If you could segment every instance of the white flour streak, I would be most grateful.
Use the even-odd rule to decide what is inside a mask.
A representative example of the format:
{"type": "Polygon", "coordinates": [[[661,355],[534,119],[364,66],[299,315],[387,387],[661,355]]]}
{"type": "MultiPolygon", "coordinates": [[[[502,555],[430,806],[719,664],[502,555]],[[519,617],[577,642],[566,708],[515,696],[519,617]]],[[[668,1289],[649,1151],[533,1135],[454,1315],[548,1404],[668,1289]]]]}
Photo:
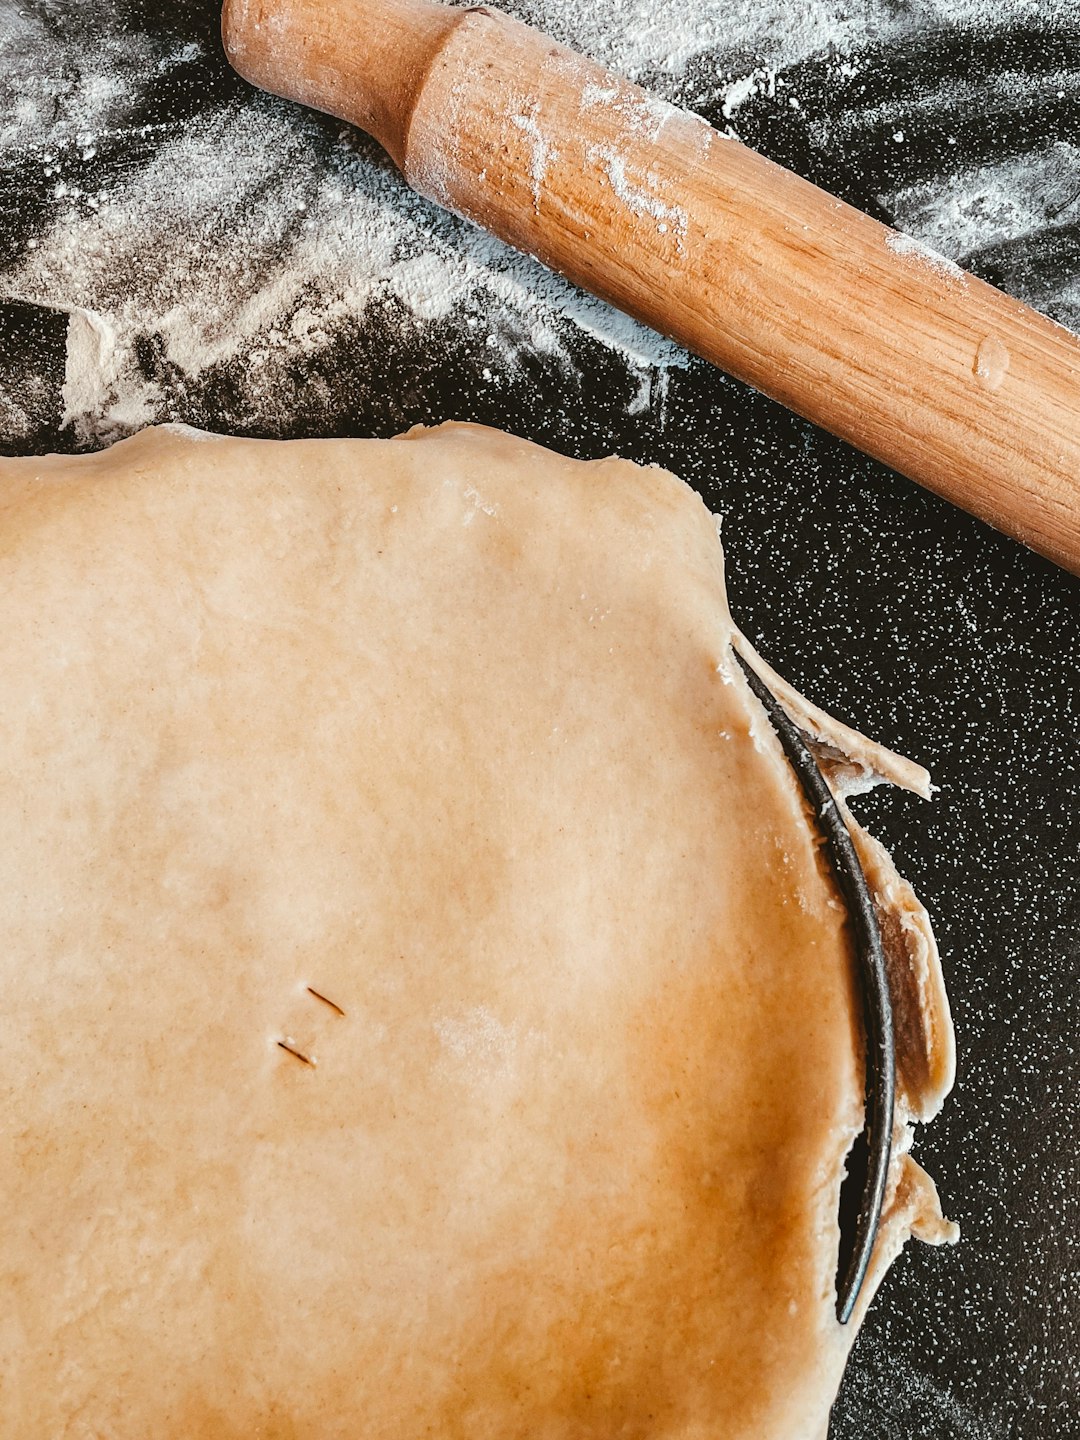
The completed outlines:
{"type": "Polygon", "coordinates": [[[666,203],[660,196],[661,183],[655,174],[632,175],[623,154],[609,146],[593,146],[586,150],[587,158],[600,167],[610,184],[613,194],[637,217],[650,216],[657,220],[657,230],[662,234],[674,232],[679,249],[687,231],[688,218],[684,208],[666,203]]]}
{"type": "MultiPolygon", "coordinates": [[[[1060,140],[1036,152],[991,162],[901,189],[884,199],[895,224],[934,252],[943,252],[963,266],[981,253],[997,250],[1004,255],[1080,215],[1080,147],[1060,140]]],[[[1080,277],[1067,269],[1050,289],[1044,281],[1038,289],[1027,290],[1028,281],[1022,271],[1008,289],[1017,298],[1051,312],[1060,323],[1080,330],[1080,277]]]]}
{"type": "Polygon", "coordinates": [[[662,98],[648,93],[641,93],[618,83],[604,84],[588,83],[581,92],[581,110],[602,108],[612,111],[621,118],[631,135],[656,143],[668,121],[682,113],[678,108],[662,98]]]}
{"type": "Polygon", "coordinates": [[[1072,203],[1071,218],[1080,210],[1077,181],[1080,170],[1080,147],[1060,140],[1040,151],[996,161],[927,183],[901,189],[892,196],[890,204],[898,223],[931,246],[959,256],[988,245],[1034,232],[1063,217],[1072,203]]]}
{"type": "Polygon", "coordinates": [[[529,172],[532,185],[535,211],[539,214],[543,186],[546,179],[549,162],[558,158],[558,151],[545,135],[538,120],[538,106],[534,101],[528,113],[511,117],[513,125],[525,133],[531,143],[531,154],[529,172]]]}
{"type": "Polygon", "coordinates": [[[745,102],[755,96],[762,94],[770,98],[775,97],[776,87],[776,71],[770,68],[756,69],[732,82],[726,89],[722,112],[725,119],[731,119],[745,102]]]}
{"type": "Polygon", "coordinates": [[[890,233],[885,240],[886,247],[893,252],[936,271],[951,278],[962,281],[966,279],[965,272],[954,262],[933,249],[923,241],[904,233],[890,233]]]}

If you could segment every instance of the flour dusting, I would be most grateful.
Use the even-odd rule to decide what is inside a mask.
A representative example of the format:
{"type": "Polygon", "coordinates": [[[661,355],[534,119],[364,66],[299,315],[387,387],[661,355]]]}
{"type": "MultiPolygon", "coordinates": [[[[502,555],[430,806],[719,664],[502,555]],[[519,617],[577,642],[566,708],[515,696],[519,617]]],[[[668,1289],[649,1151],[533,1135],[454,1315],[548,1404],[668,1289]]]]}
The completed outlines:
{"type": "Polygon", "coordinates": [[[908,234],[895,232],[888,235],[885,242],[887,248],[896,254],[913,260],[936,271],[945,276],[962,282],[965,278],[965,272],[954,262],[938,252],[924,242],[908,234]]]}
{"type": "MultiPolygon", "coordinates": [[[[55,25],[47,5],[0,3],[0,166],[17,168],[46,196],[44,222],[2,256],[0,298],[57,307],[70,315],[62,420],[83,447],[105,443],[153,421],[188,418],[275,433],[300,390],[313,391],[307,373],[373,324],[450,362],[462,334],[484,356],[479,381],[497,388],[540,360],[574,387],[599,356],[624,370],[626,413],[664,415],[669,373],[690,363],[682,348],[571,286],[536,262],[411,193],[372,141],[229,81],[212,103],[199,103],[207,66],[223,68],[214,34],[181,34],[184,7],[177,8],[177,33],[155,37],[126,22],[123,0],[111,0],[55,25]],[[178,119],[136,123],[159,93],[180,109],[178,119]]],[[[581,107],[612,107],[632,133],[655,143],[679,107],[707,108],[718,130],[700,126],[705,145],[718,133],[738,135],[760,105],[797,116],[825,153],[841,153],[871,125],[881,127],[882,144],[903,145],[919,120],[892,101],[822,114],[799,84],[800,66],[822,56],[837,85],[872,79],[873,47],[901,42],[914,26],[992,24],[990,0],[926,0],[904,7],[881,0],[715,5],[699,0],[671,9],[647,0],[513,0],[505,8],[654,91],[644,100],[624,85],[591,82],[581,107]]],[[[1080,171],[1080,151],[1056,140],[1030,165],[1029,155],[923,179],[881,194],[882,204],[906,235],[891,243],[899,252],[948,273],[994,237],[1012,240],[1069,200],[1068,186],[1080,171]]],[[[591,159],[629,213],[682,246],[689,218],[652,172],[639,172],[618,149],[597,147],[591,159]]],[[[557,154],[528,100],[509,120],[524,135],[534,207],[540,212],[548,167],[557,154]]],[[[3,409],[8,434],[30,432],[33,385],[3,409]]],[[[1069,280],[1051,298],[1065,324],[1080,316],[1080,286],[1069,280]]],[[[974,83],[959,75],[926,90],[938,106],[974,83]]],[[[1053,82],[1070,94],[1076,76],[1063,72],[1053,82]]]]}

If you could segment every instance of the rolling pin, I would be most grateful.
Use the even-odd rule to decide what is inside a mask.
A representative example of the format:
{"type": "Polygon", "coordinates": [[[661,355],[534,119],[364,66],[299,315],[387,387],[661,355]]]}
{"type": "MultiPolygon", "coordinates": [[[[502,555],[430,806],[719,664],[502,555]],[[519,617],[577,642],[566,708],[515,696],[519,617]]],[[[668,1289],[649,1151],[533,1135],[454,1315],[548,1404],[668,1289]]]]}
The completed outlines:
{"type": "Polygon", "coordinates": [[[802,415],[1072,571],[1080,573],[1080,340],[1044,317],[709,126],[487,5],[456,9],[423,0],[225,0],[222,25],[226,54],[241,75],[263,88],[350,121],[376,137],[417,192],[469,219],[802,415]]]}

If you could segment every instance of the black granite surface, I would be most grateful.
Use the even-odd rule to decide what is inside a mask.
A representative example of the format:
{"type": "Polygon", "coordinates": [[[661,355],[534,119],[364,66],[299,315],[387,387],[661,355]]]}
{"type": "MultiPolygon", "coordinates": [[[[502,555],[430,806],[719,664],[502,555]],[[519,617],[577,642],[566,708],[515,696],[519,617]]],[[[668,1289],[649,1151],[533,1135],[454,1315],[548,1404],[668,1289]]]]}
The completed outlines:
{"type": "MultiPolygon", "coordinates": [[[[277,435],[393,433],[414,423],[456,418],[492,423],[584,457],[614,452],[672,467],[723,513],[733,611],[749,636],[774,666],[830,712],[928,765],[940,790],[931,805],[898,793],[875,793],[854,808],[886,842],[929,906],[941,944],[958,1034],[959,1072],[955,1095],[915,1147],[964,1236],[951,1252],[911,1246],[887,1279],[856,1347],[834,1415],[832,1440],[1057,1440],[1080,1431],[1080,582],[698,361],[676,371],[643,414],[627,413],[634,380],[612,351],[582,335],[577,383],[538,356],[494,389],[480,378],[488,359],[476,334],[447,317],[437,347],[381,308],[347,322],[273,413],[243,414],[228,367],[192,386],[163,373],[151,336],[139,359],[169,396],[169,416],[213,428],[277,435]]],[[[1062,148],[1062,202],[1026,233],[991,240],[955,257],[985,278],[1075,324],[1073,281],[1080,263],[1080,162],[1069,147],[1079,139],[1080,6],[1002,6],[992,25],[916,24],[900,44],[868,46],[860,76],[845,80],[824,57],[803,61],[787,75],[802,108],[760,94],[739,110],[739,133],[750,144],[888,221],[887,196],[916,181],[935,185],[977,163],[1062,148]],[[908,116],[909,144],[895,145],[888,132],[908,116]],[[947,100],[963,76],[963,104],[947,100]]],[[[131,112],[85,167],[121,189],[191,117],[231,105],[245,90],[215,48],[216,9],[200,0],[161,6],[135,0],[100,7],[24,0],[18,8],[57,26],[125,26],[171,42],[199,38],[203,53],[156,85],[133,77],[131,112]]],[[[8,454],[76,446],[59,425],[66,317],[10,299],[0,303],[0,391],[33,417],[32,428],[0,437],[8,454]]],[[[38,156],[12,149],[0,155],[0,283],[58,211],[38,156]]],[[[688,80],[696,106],[721,124],[722,89],[708,78],[731,70],[706,55],[688,80]]],[[[308,142],[330,154],[337,128],[296,115],[308,142]]]]}

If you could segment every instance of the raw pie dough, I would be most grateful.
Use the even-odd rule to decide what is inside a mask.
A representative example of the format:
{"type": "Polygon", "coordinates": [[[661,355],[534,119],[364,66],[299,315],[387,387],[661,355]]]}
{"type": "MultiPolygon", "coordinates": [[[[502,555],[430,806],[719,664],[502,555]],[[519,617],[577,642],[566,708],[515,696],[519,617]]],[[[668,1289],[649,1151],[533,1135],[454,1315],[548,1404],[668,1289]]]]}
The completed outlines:
{"type": "MultiPolygon", "coordinates": [[[[450,425],[386,441],[253,442],[159,427],[94,456],[0,461],[2,811],[0,1069],[3,1097],[0,1403],[5,1440],[584,1440],[819,1440],[855,1329],[834,1320],[838,1193],[845,1154],[862,1121],[859,1005],[844,915],[792,773],[730,650],[754,656],[729,619],[715,521],[692,491],[667,473],[617,460],[580,463],[482,427],[450,425]]],[[[858,836],[886,926],[901,1039],[897,1148],[873,1283],[911,1232],[951,1239],[931,1184],[906,1153],[911,1121],[932,1115],[951,1083],[953,1036],[926,914],[874,841],[858,836]]],[[[925,791],[925,773],[829,720],[770,676],[840,791],[884,777],[925,791]]]]}

